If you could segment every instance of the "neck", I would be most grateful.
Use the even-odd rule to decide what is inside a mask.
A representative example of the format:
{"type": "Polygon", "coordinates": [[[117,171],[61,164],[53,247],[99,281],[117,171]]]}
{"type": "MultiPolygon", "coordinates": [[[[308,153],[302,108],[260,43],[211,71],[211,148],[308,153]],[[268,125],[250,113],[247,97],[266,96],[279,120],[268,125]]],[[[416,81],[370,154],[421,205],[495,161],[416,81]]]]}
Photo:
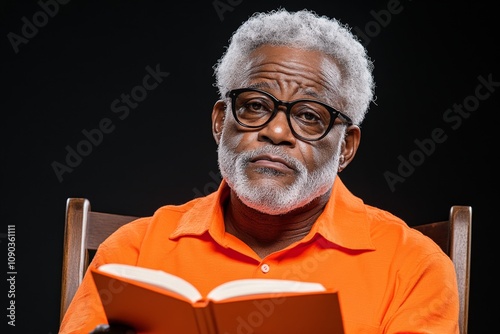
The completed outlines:
{"type": "Polygon", "coordinates": [[[271,215],[260,212],[247,206],[231,191],[231,195],[225,211],[225,227],[227,232],[235,236],[244,242],[250,247],[262,258],[271,253],[285,248],[291,244],[304,238],[310,231],[314,223],[323,210],[331,193],[329,192],[315,199],[305,206],[282,215],[271,215]]]}

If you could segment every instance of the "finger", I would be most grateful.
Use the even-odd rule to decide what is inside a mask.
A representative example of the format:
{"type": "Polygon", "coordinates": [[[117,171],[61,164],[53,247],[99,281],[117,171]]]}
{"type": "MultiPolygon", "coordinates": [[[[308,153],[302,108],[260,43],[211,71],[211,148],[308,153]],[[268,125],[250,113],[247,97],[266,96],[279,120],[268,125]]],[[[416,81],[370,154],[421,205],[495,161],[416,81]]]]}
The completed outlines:
{"type": "Polygon", "coordinates": [[[91,334],[136,334],[136,332],[130,327],[125,325],[119,324],[114,324],[110,325],[106,324],[102,324],[97,326],[96,327],[92,332],[88,333],[91,334]]]}
{"type": "Polygon", "coordinates": [[[96,334],[105,333],[109,333],[109,325],[105,324],[101,324],[101,325],[96,326],[93,331],[92,331],[88,334],[96,334]]]}

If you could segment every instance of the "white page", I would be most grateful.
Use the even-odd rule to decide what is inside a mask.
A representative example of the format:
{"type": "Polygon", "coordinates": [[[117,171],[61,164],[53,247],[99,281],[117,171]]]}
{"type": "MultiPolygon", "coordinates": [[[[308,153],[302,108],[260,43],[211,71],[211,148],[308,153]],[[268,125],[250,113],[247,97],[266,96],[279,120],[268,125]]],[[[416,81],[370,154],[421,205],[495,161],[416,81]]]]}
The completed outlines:
{"type": "Polygon", "coordinates": [[[193,302],[200,300],[202,297],[198,290],[190,283],[183,279],[174,275],[159,270],[123,264],[104,264],[97,269],[114,275],[131,279],[153,285],[176,293],[184,296],[193,302]]]}
{"type": "Polygon", "coordinates": [[[215,288],[208,294],[207,298],[217,301],[229,298],[254,294],[265,293],[301,292],[311,292],[326,291],[325,287],[320,283],[304,282],[290,280],[268,279],[241,279],[221,284],[221,285],[215,288]]]}

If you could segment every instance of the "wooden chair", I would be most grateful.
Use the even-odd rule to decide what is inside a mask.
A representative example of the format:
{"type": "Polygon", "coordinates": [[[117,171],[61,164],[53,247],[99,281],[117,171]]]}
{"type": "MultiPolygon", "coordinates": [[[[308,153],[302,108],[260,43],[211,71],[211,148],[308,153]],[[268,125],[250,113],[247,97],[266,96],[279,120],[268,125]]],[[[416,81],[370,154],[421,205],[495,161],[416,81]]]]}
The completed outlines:
{"type": "Polygon", "coordinates": [[[413,227],[434,240],[452,260],[454,264],[457,277],[460,304],[459,317],[460,334],[467,334],[469,297],[470,275],[471,240],[472,208],[469,206],[452,206],[450,211],[449,220],[414,226],[413,227]]]}
{"type": "Polygon", "coordinates": [[[94,254],[98,247],[107,237],[121,226],[137,218],[138,217],[116,214],[106,213],[91,211],[91,206],[89,200],[82,198],[67,198],[66,209],[64,238],[63,253],[61,298],[60,319],[61,321],[76,291],[82,280],[86,270],[94,254]]]}
{"type": "MultiPolygon", "coordinates": [[[[84,198],[68,198],[66,208],[62,274],[61,307],[60,314],[61,320],[75,293],[81,281],[89,263],[100,243],[119,227],[137,218],[138,217],[91,211],[90,202],[84,198]]],[[[430,223],[413,227],[434,240],[453,261],[457,276],[460,300],[460,334],[466,334],[468,314],[471,236],[471,221],[472,211],[470,206],[452,206],[450,212],[448,220],[430,223]]]]}

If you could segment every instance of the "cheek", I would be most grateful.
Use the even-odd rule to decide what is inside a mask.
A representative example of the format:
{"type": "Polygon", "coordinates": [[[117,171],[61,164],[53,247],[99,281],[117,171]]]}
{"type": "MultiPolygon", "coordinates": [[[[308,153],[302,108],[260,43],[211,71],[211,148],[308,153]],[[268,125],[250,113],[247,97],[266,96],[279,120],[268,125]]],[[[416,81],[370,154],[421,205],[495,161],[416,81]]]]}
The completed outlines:
{"type": "Polygon", "coordinates": [[[256,131],[247,131],[243,130],[233,123],[231,124],[225,124],[224,129],[222,133],[221,141],[229,148],[236,152],[240,152],[246,150],[251,149],[251,144],[257,142],[257,135],[256,131]]]}
{"type": "Polygon", "coordinates": [[[310,171],[317,169],[326,165],[330,163],[338,153],[339,149],[339,144],[335,141],[326,141],[317,143],[315,147],[307,147],[301,151],[304,157],[304,161],[306,161],[306,168],[310,171]]]}
{"type": "Polygon", "coordinates": [[[305,167],[309,173],[313,172],[320,167],[325,164],[325,153],[324,155],[325,145],[317,145],[320,143],[315,143],[311,144],[298,141],[297,144],[298,147],[296,148],[299,153],[299,155],[296,154],[295,157],[300,160],[300,161],[305,167]]]}

